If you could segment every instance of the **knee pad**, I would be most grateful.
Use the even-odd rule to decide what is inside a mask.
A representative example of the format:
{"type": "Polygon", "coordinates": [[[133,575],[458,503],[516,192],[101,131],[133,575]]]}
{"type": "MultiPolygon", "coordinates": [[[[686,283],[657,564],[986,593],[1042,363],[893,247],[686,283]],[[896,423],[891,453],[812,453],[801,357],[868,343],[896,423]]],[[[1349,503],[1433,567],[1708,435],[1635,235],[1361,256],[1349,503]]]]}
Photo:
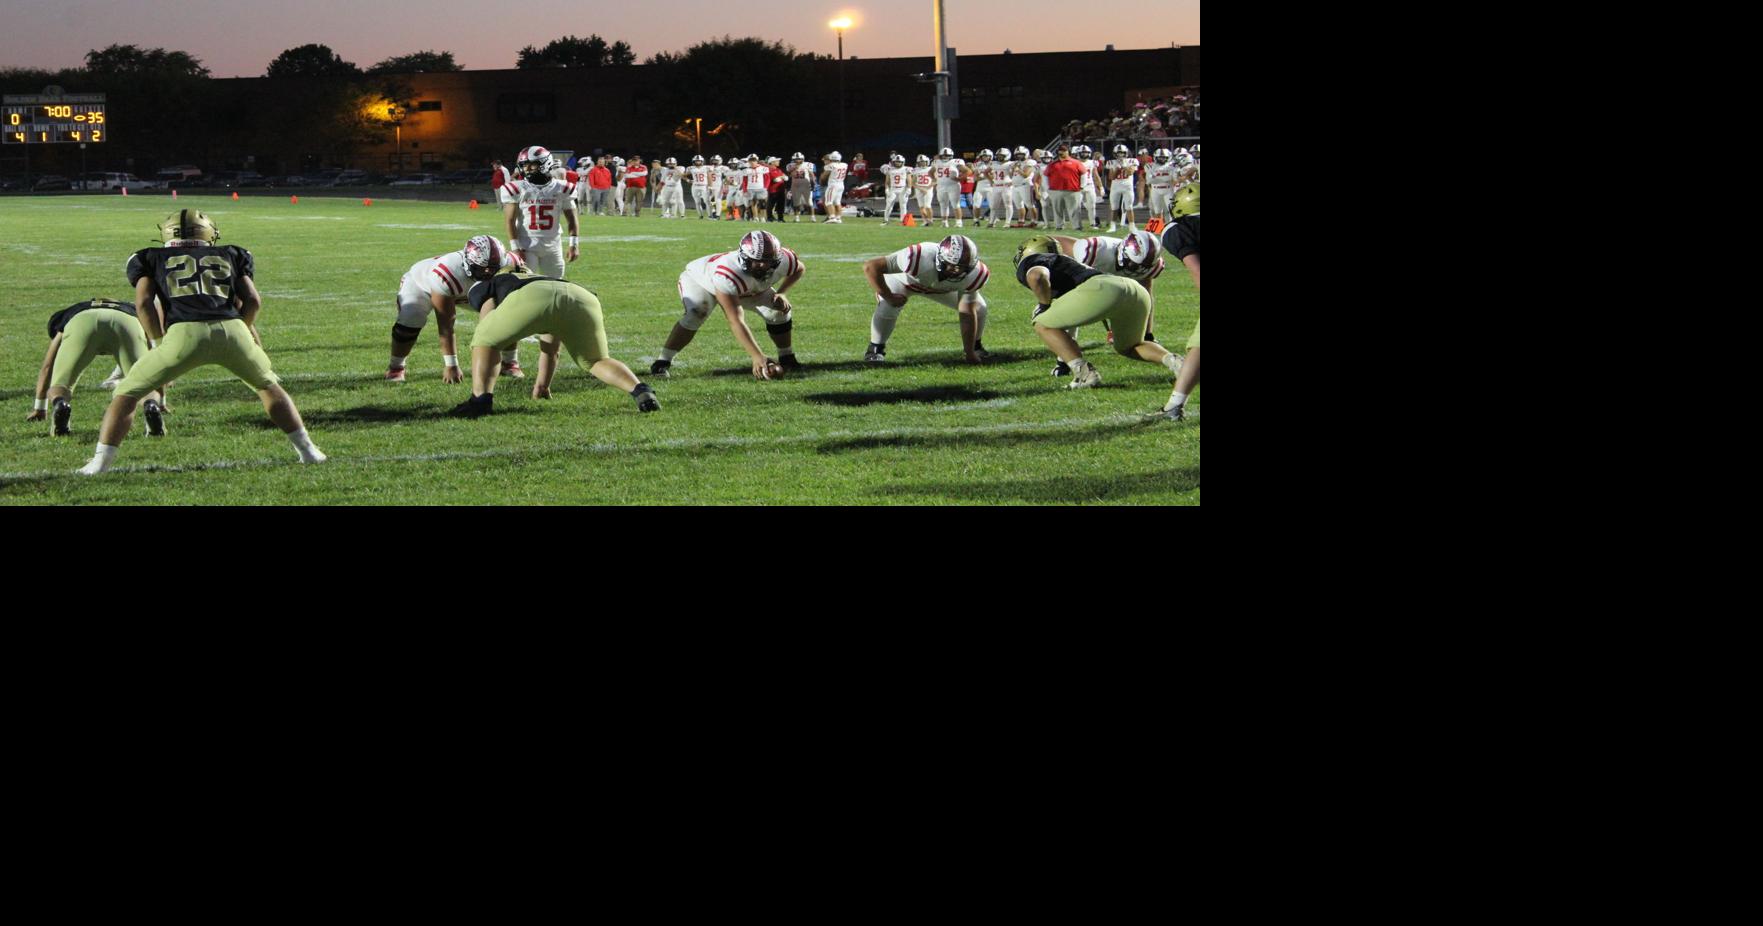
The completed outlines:
{"type": "Polygon", "coordinates": [[[417,341],[422,329],[418,327],[411,327],[395,322],[392,332],[392,341],[397,344],[413,344],[417,341]]]}
{"type": "Polygon", "coordinates": [[[685,312],[679,322],[682,328],[696,332],[710,315],[710,307],[705,307],[702,312],[696,310],[688,303],[685,307],[685,312]]]}
{"type": "Polygon", "coordinates": [[[769,334],[775,338],[780,336],[789,334],[793,327],[793,321],[787,312],[781,322],[773,322],[768,318],[766,327],[769,334]]]}

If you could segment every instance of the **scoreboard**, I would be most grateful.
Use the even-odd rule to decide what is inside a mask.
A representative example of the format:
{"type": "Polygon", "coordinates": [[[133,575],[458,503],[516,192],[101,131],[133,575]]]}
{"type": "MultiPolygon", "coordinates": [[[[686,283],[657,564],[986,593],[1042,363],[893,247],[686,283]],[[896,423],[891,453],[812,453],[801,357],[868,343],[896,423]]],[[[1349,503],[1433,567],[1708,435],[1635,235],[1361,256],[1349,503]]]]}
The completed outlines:
{"type": "Polygon", "coordinates": [[[8,145],[101,142],[109,140],[105,97],[101,94],[53,96],[26,96],[6,95],[0,110],[0,143],[8,145]]]}

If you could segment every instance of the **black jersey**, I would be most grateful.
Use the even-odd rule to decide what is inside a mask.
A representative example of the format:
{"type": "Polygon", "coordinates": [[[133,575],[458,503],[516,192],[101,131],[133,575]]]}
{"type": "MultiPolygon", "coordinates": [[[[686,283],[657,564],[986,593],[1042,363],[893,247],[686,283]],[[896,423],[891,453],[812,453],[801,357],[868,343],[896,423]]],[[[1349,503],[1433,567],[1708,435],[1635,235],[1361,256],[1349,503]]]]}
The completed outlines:
{"type": "Polygon", "coordinates": [[[69,321],[77,314],[91,309],[111,310],[123,312],[132,317],[137,315],[133,304],[101,298],[94,299],[72,305],[53,314],[48,320],[48,336],[52,339],[64,330],[69,321]]]}
{"type": "Polygon", "coordinates": [[[1050,275],[1050,281],[1055,298],[1061,297],[1089,279],[1103,274],[1071,258],[1062,255],[1044,254],[1034,254],[1024,257],[1017,267],[1017,276],[1020,283],[1027,286],[1027,274],[1032,267],[1045,267],[1050,275]]]}
{"type": "Polygon", "coordinates": [[[153,279],[156,294],[165,312],[167,326],[185,321],[211,321],[242,318],[233,301],[240,278],[254,277],[254,259],[249,251],[239,246],[202,245],[190,247],[156,247],[137,252],[126,267],[131,286],[144,277],[153,279]]]}
{"type": "Polygon", "coordinates": [[[1180,261],[1190,254],[1200,255],[1200,217],[1197,213],[1178,218],[1171,223],[1163,234],[1163,248],[1176,260],[1180,261]]]}
{"type": "Polygon", "coordinates": [[[546,277],[524,272],[498,273],[489,280],[476,283],[469,292],[468,297],[471,307],[481,313],[483,304],[486,300],[494,298],[498,306],[505,304],[509,296],[524,286],[540,282],[567,282],[556,278],[546,277]]]}

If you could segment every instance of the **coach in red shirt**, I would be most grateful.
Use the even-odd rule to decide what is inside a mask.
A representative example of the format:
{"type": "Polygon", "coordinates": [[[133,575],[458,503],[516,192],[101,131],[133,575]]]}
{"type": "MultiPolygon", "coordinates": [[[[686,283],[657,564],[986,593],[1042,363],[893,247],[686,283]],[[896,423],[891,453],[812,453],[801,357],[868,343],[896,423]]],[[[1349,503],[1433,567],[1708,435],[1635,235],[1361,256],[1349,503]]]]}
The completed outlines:
{"type": "Polygon", "coordinates": [[[1082,227],[1076,223],[1083,168],[1081,163],[1070,156],[1068,147],[1063,145],[1058,148],[1058,158],[1044,169],[1049,192],[1049,213],[1055,229],[1063,230],[1067,221],[1071,222],[1074,229],[1082,227]]]}
{"type": "Polygon", "coordinates": [[[786,203],[786,192],[789,182],[789,176],[780,168],[777,157],[768,159],[766,181],[768,194],[767,209],[767,222],[783,222],[786,203]]]}
{"type": "Polygon", "coordinates": [[[604,216],[610,190],[613,182],[611,170],[608,166],[606,156],[596,160],[594,167],[587,172],[590,211],[595,215],[604,216]]]}

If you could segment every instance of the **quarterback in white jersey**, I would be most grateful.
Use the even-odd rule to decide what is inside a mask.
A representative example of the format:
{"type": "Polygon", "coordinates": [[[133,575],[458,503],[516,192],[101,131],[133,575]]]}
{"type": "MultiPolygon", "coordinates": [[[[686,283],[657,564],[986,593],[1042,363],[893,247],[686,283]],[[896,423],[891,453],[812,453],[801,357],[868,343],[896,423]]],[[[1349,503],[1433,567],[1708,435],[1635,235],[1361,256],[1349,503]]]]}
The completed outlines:
{"type": "MultiPolygon", "coordinates": [[[[390,366],[385,378],[390,381],[404,382],[407,359],[432,311],[437,319],[443,359],[443,383],[459,383],[463,378],[457,359],[454,331],[457,305],[465,299],[473,282],[489,278],[501,269],[520,267],[519,260],[494,237],[483,235],[471,238],[461,250],[417,261],[402,277],[397,298],[397,320],[392,331],[390,366]]],[[[517,363],[505,352],[502,372],[518,377],[522,376],[517,363]]]]}
{"type": "Polygon", "coordinates": [[[711,216],[715,201],[714,184],[714,168],[706,162],[702,155],[698,155],[693,158],[692,165],[687,172],[690,180],[694,206],[701,220],[711,216]]]}
{"type": "Polygon", "coordinates": [[[524,176],[518,176],[498,187],[498,195],[503,207],[506,232],[517,257],[537,274],[560,279],[564,277],[566,262],[574,262],[579,256],[579,227],[574,197],[575,181],[553,177],[555,161],[546,148],[530,147],[521,152],[517,163],[524,176]],[[569,228],[567,259],[560,235],[559,212],[569,228]]]}
{"type": "Polygon", "coordinates": [[[1130,149],[1124,145],[1115,145],[1114,158],[1105,164],[1105,169],[1110,179],[1110,199],[1111,223],[1107,231],[1112,232],[1116,230],[1116,221],[1131,231],[1134,227],[1134,214],[1139,166],[1138,161],[1131,156],[1130,149]]]}
{"type": "Polygon", "coordinates": [[[904,157],[898,154],[893,154],[888,163],[879,168],[884,178],[884,185],[886,192],[883,221],[884,226],[888,224],[888,219],[897,203],[902,223],[910,207],[910,199],[912,188],[913,171],[906,165],[904,157]]]}
{"type": "Polygon", "coordinates": [[[886,343],[894,330],[900,313],[910,296],[919,295],[958,311],[964,357],[971,363],[980,363],[989,356],[981,343],[987,315],[987,303],[981,291],[989,278],[989,269],[979,258],[977,246],[967,236],[950,236],[939,242],[923,242],[865,262],[864,273],[877,299],[866,362],[884,362],[886,343]]]}
{"type": "Polygon", "coordinates": [[[793,251],[783,247],[775,235],[761,230],[747,233],[736,250],[702,257],[690,263],[677,281],[684,312],[667,339],[650,373],[668,377],[673,358],[689,344],[714,307],[721,306],[736,340],[751,359],[754,378],[764,380],[801,367],[792,350],[792,305],[784,294],[801,280],[806,268],[793,251]],[[775,363],[760,351],[742,312],[748,307],[756,309],[765,320],[768,333],[780,354],[775,363]]]}
{"type": "Polygon", "coordinates": [[[836,150],[826,156],[827,162],[822,172],[823,192],[823,203],[827,211],[826,223],[842,223],[843,196],[848,167],[842,160],[842,155],[836,150]]]}
{"type": "Polygon", "coordinates": [[[1145,175],[1150,215],[1154,217],[1166,217],[1173,202],[1175,190],[1180,184],[1181,169],[1173,161],[1172,152],[1168,149],[1158,149],[1154,156],[1154,162],[1146,171],[1145,175]]]}

